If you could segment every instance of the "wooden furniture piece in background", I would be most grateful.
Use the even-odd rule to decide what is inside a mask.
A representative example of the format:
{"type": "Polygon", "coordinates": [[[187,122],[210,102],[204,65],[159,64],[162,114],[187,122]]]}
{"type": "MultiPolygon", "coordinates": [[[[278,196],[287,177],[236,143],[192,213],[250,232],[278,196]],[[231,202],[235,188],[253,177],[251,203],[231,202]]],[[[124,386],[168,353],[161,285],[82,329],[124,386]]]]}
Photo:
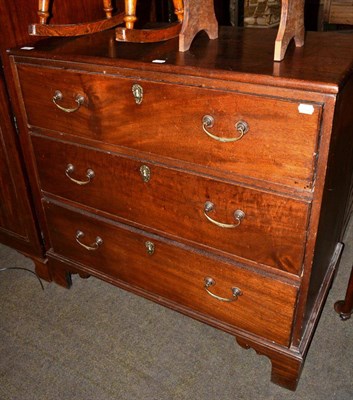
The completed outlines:
{"type": "Polygon", "coordinates": [[[347,203],[353,168],[353,115],[351,111],[353,82],[353,41],[345,35],[307,32],[305,53],[290,46],[282,63],[273,63],[273,47],[276,31],[270,30],[220,28],[219,40],[211,41],[204,34],[194,40],[191,52],[178,52],[178,39],[152,44],[121,43],[115,41],[115,32],[107,31],[84,37],[46,40],[30,51],[20,49],[11,51],[10,58],[16,95],[14,105],[37,211],[41,220],[46,222],[45,241],[48,247],[48,266],[55,282],[66,287],[70,286],[72,273],[89,274],[145,297],[232,334],[243,347],[252,348],[272,360],[272,381],[289,389],[295,389],[342,251],[342,232],[347,213],[347,203]]]}
{"type": "MultiPolygon", "coordinates": [[[[9,66],[9,60],[6,50],[22,44],[34,43],[38,39],[28,36],[28,25],[35,20],[38,0],[18,0],[14,1],[0,0],[0,58],[1,62],[0,77],[0,160],[0,242],[16,249],[31,258],[36,266],[36,271],[42,279],[52,280],[46,263],[45,246],[43,242],[42,232],[45,227],[38,222],[28,181],[28,171],[24,168],[22,151],[19,146],[19,140],[16,123],[12,110],[9,95],[15,91],[14,83],[9,66]]],[[[54,4],[52,10],[52,22],[60,24],[77,22],[78,15],[81,20],[93,20],[99,18],[102,12],[101,7],[101,0],[86,0],[81,4],[68,0],[60,0],[58,10],[54,4]]]]}
{"type": "Polygon", "coordinates": [[[143,43],[156,42],[169,40],[180,35],[184,15],[183,2],[182,0],[173,0],[174,10],[174,14],[178,17],[178,22],[165,25],[162,27],[150,29],[135,29],[135,23],[137,20],[136,12],[137,0],[125,0],[125,13],[124,17],[125,27],[116,27],[116,41],[143,43]]]}
{"type": "Polygon", "coordinates": [[[348,320],[351,316],[353,312],[353,266],[352,268],[347,288],[345,298],[346,299],[336,302],[334,307],[336,312],[339,313],[340,316],[342,320],[348,320]]]}
{"type": "MultiPolygon", "coordinates": [[[[113,15],[113,9],[112,0],[102,0],[102,8],[105,14],[104,18],[94,21],[81,22],[73,24],[48,24],[48,20],[50,17],[49,9],[51,1],[49,0],[39,0],[38,6],[39,8],[38,13],[39,23],[33,23],[29,25],[29,34],[36,36],[75,36],[94,33],[114,27],[122,23],[124,19],[124,13],[122,12],[113,15]]],[[[59,7],[63,5],[58,2],[59,14],[62,18],[65,13],[60,10],[59,7]]],[[[80,12],[80,17],[85,21],[85,14],[80,12]]]]}
{"type": "Polygon", "coordinates": [[[327,24],[349,25],[353,25],[353,4],[352,0],[324,0],[323,22],[327,24]]]}
{"type": "Polygon", "coordinates": [[[275,43],[274,58],[275,61],[282,61],[284,57],[290,42],[293,38],[296,47],[302,47],[304,44],[304,36],[305,32],[304,21],[304,0],[282,0],[280,25],[278,31],[275,43]]]}
{"type": "MultiPolygon", "coordinates": [[[[125,14],[124,19],[125,25],[127,29],[134,29],[134,25],[137,20],[136,12],[137,0],[125,0],[125,14]]],[[[174,8],[174,12],[177,17],[179,22],[182,22],[183,20],[184,11],[183,0],[173,0],[174,8]]]]}
{"type": "Polygon", "coordinates": [[[125,11],[126,15],[125,19],[126,27],[120,27],[116,28],[116,40],[124,42],[135,42],[139,43],[158,42],[172,39],[179,36],[179,51],[184,52],[189,50],[191,44],[197,33],[204,30],[210,39],[216,39],[218,36],[218,24],[215,13],[213,0],[204,0],[201,2],[197,0],[173,0],[175,14],[179,17],[177,23],[167,25],[160,28],[150,29],[134,29],[134,25],[137,19],[136,14],[136,0],[126,0],[125,11]]]}
{"type": "Polygon", "coordinates": [[[281,0],[246,0],[244,3],[244,27],[263,28],[269,28],[278,26],[280,21],[281,9],[281,0]]]}

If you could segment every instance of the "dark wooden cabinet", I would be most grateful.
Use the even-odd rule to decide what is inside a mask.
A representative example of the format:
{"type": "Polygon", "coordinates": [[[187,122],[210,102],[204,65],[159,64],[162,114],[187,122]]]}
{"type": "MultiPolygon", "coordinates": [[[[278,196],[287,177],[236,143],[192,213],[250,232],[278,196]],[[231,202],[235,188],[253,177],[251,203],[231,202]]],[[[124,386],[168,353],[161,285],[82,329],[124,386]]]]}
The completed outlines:
{"type": "Polygon", "coordinates": [[[39,231],[30,198],[30,194],[25,176],[21,159],[21,154],[18,149],[17,134],[13,123],[11,110],[3,75],[0,72],[0,238],[1,242],[15,248],[33,257],[39,264],[43,257],[43,251],[40,238],[39,231]]]}
{"type": "MultiPolygon", "coordinates": [[[[52,279],[46,266],[45,244],[42,237],[42,227],[38,220],[33,203],[32,193],[28,183],[28,172],[25,167],[22,159],[23,155],[19,147],[18,138],[10,99],[15,89],[12,75],[9,69],[9,62],[6,50],[22,44],[34,43],[41,38],[28,36],[28,24],[38,22],[37,10],[38,6],[38,0],[23,1],[19,0],[15,1],[0,0],[0,56],[1,60],[0,83],[0,241],[5,244],[18,250],[32,258],[36,265],[36,271],[43,278],[47,280],[52,279]]],[[[103,16],[102,0],[90,0],[82,2],[74,2],[69,0],[52,2],[50,23],[75,23],[94,20],[103,16]]]]}
{"type": "Polygon", "coordinates": [[[218,40],[209,41],[206,35],[199,35],[188,52],[179,53],[177,40],[150,44],[116,43],[113,31],[74,39],[53,39],[36,44],[35,49],[13,49],[10,58],[15,89],[14,100],[21,141],[39,219],[44,227],[49,269],[54,281],[66,287],[71,285],[71,274],[92,275],[155,301],[234,335],[239,343],[269,357],[272,362],[272,381],[291,389],[296,388],[303,364],[342,251],[342,235],[349,214],[351,181],[353,166],[353,74],[353,42],[347,35],[308,32],[304,48],[290,47],[283,62],[273,62],[273,49],[276,31],[270,30],[240,30],[222,27],[218,40]]]}

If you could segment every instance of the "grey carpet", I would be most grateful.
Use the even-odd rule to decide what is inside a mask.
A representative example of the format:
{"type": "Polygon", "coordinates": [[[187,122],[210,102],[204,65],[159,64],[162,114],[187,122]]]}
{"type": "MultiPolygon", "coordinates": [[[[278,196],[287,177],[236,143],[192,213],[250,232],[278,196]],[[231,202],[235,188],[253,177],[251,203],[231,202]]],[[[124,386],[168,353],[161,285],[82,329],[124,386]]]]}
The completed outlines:
{"type": "MultiPolygon", "coordinates": [[[[265,357],[259,356],[252,350],[245,350],[238,346],[230,335],[222,332],[93,278],[86,280],[74,277],[72,289],[66,290],[55,285],[44,283],[46,290],[42,291],[34,275],[24,271],[10,270],[0,273],[0,400],[194,400],[262,399],[271,400],[295,399],[308,400],[353,400],[353,318],[343,323],[333,309],[334,302],[344,296],[353,256],[353,228],[350,229],[339,271],[327,301],[308,355],[297,391],[291,392],[270,383],[270,361],[265,357]]],[[[12,266],[33,268],[31,261],[8,248],[0,245],[0,267],[12,266]]]]}

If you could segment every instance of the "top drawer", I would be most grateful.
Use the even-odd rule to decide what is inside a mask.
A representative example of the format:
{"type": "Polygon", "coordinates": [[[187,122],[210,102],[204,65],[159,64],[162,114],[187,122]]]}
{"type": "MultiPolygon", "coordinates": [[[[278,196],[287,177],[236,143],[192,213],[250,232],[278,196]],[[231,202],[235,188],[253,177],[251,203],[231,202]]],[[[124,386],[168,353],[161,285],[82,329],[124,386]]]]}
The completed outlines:
{"type": "Polygon", "coordinates": [[[309,104],[310,114],[298,112],[299,102],[211,89],[147,81],[34,66],[19,65],[18,69],[29,125],[62,132],[165,157],[241,175],[306,189],[311,187],[314,170],[321,105],[309,104]],[[217,140],[240,138],[244,125],[248,130],[240,140],[225,142],[217,140]],[[139,85],[143,92],[134,96],[134,84],[139,85]],[[58,97],[55,104],[52,97],[59,90],[63,98],[58,97]],[[82,96],[84,104],[78,105],[78,96],[82,96]]]}

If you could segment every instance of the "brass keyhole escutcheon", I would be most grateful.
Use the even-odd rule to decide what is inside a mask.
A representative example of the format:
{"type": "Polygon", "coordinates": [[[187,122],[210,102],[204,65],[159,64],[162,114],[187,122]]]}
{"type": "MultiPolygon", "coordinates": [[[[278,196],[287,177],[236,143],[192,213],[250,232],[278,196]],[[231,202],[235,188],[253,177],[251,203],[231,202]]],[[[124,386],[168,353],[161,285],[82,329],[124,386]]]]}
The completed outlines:
{"type": "Polygon", "coordinates": [[[155,247],[154,243],[150,241],[146,241],[145,243],[146,251],[148,255],[153,255],[155,251],[155,247]]]}
{"type": "Polygon", "coordinates": [[[149,167],[145,165],[142,165],[140,168],[140,174],[144,182],[147,183],[150,181],[151,177],[151,172],[149,167]]]}
{"type": "Polygon", "coordinates": [[[136,105],[137,104],[141,104],[143,100],[143,87],[138,84],[133,84],[131,89],[135,100],[136,105]]]}

